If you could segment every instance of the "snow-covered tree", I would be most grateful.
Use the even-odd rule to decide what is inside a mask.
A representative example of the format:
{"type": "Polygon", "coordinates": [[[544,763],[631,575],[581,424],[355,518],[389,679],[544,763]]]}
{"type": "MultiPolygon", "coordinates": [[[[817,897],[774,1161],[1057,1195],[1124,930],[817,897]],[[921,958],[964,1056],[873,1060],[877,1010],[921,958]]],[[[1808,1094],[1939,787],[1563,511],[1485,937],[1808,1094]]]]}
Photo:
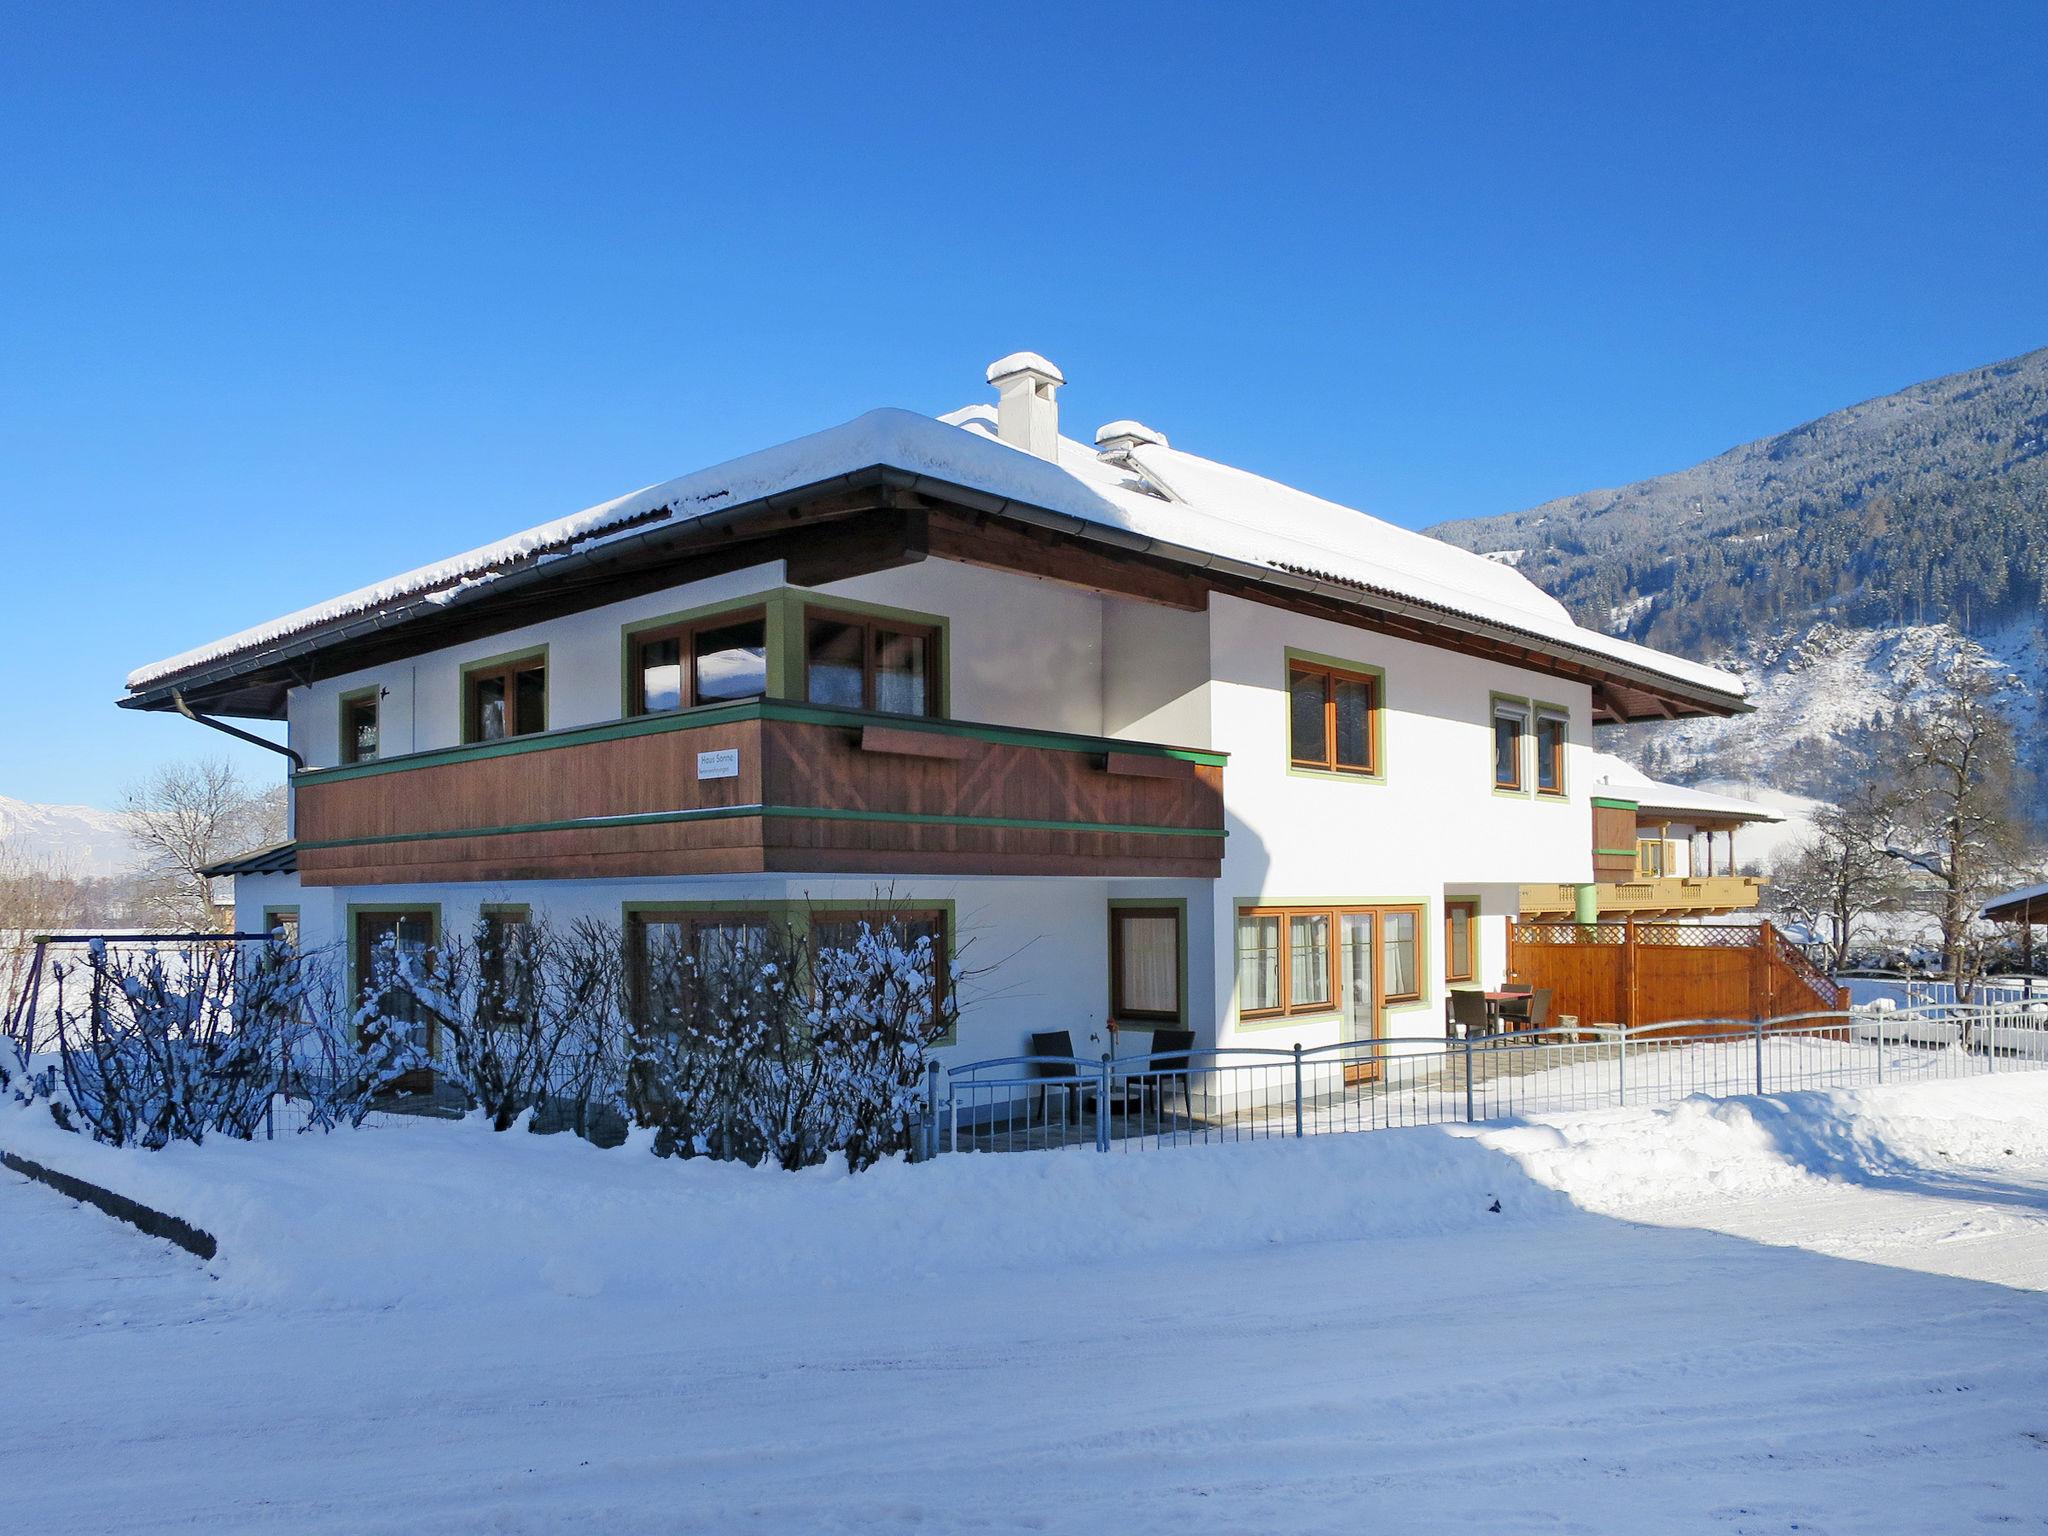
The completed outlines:
{"type": "Polygon", "coordinates": [[[1877,847],[1878,827],[1889,819],[1889,809],[1878,789],[1865,785],[1841,807],[1825,807],[1814,814],[1810,832],[1774,860],[1769,891],[1773,907],[1796,917],[1827,939],[1829,969],[1841,970],[1847,963],[1856,931],[1870,916],[1897,908],[1907,885],[1896,862],[1877,847]]]}

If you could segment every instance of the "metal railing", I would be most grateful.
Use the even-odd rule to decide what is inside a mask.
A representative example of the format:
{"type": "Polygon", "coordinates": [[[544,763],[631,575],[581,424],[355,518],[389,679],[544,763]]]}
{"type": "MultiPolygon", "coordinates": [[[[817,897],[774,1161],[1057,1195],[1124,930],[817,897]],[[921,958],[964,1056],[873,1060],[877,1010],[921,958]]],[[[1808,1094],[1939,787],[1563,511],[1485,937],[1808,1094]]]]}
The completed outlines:
{"type": "Polygon", "coordinates": [[[926,1144],[935,1152],[1053,1150],[1086,1146],[1103,1151],[1365,1131],[1399,1126],[1481,1122],[1549,1112],[1670,1103],[1693,1096],[1720,1097],[1951,1079],[2048,1067],[2048,1004],[1948,1005],[1909,1010],[1806,1013],[1757,1022],[1707,1019],[1625,1028],[1607,1026],[1453,1039],[1421,1037],[1290,1048],[1223,1047],[1111,1057],[1019,1056],[976,1062],[933,1073],[926,1144]]]}

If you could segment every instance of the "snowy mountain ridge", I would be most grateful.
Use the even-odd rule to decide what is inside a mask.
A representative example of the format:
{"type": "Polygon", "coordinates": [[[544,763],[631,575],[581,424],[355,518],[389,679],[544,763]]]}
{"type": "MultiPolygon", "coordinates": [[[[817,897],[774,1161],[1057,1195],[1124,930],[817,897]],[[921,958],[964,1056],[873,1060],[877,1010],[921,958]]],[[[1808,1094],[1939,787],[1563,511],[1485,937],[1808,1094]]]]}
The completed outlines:
{"type": "Polygon", "coordinates": [[[48,866],[58,873],[80,878],[116,876],[133,870],[139,858],[121,814],[85,805],[38,804],[0,795],[0,854],[48,866]]]}

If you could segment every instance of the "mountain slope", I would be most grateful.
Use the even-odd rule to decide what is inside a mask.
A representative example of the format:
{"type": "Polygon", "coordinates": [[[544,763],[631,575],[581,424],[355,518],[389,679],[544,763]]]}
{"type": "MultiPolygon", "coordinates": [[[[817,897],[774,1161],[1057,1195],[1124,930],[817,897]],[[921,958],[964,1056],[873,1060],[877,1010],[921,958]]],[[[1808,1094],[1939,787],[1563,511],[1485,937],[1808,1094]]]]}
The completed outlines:
{"type": "Polygon", "coordinates": [[[1564,602],[1582,622],[1745,674],[1758,709],[1748,717],[1625,727],[1602,739],[1652,773],[1684,781],[1717,780],[1834,800],[1880,763],[1899,717],[1927,699],[1935,669],[1960,647],[1996,670],[2033,768],[2048,771],[2040,702],[2048,661],[2048,348],[2007,361],[1925,382],[1639,484],[1563,498],[1520,513],[1441,524],[1434,535],[1511,563],[1564,602]]]}
{"type": "Polygon", "coordinates": [[[1865,629],[1953,620],[1972,631],[2039,610],[2048,573],[2048,347],[2004,362],[1940,378],[1836,412],[1772,438],[1741,446],[1687,470],[1622,487],[1563,498],[1519,513],[1448,523],[1430,531],[1452,543],[1510,560],[1587,623],[1686,655],[1707,656],[1821,617],[1865,629]]]}
{"type": "Polygon", "coordinates": [[[120,814],[87,806],[36,804],[0,796],[0,853],[50,866],[54,870],[78,878],[112,876],[132,871],[138,856],[120,814]]]}

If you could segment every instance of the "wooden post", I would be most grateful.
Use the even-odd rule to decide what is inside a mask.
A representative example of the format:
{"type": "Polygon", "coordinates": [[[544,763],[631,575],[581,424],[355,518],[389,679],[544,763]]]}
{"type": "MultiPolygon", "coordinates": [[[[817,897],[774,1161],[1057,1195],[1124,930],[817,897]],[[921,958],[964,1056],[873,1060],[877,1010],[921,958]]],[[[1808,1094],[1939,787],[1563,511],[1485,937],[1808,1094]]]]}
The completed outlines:
{"type": "Polygon", "coordinates": [[[1638,1023],[1637,951],[1636,918],[1631,914],[1625,918],[1622,962],[1623,970],[1623,1025],[1632,1030],[1638,1023]]]}

